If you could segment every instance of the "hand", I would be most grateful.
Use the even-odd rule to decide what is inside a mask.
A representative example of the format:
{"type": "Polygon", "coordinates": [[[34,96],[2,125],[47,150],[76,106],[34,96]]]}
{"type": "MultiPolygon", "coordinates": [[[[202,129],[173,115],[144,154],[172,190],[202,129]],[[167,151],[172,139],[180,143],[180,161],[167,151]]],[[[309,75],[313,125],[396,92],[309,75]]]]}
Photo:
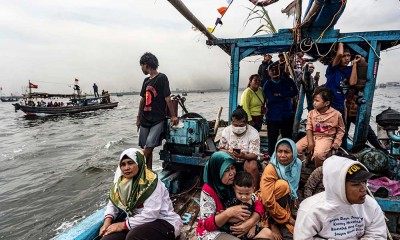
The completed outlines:
{"type": "Polygon", "coordinates": [[[298,199],[294,199],[293,202],[294,208],[298,209],[299,207],[299,203],[298,199]]]}
{"type": "Polygon", "coordinates": [[[108,226],[104,234],[104,235],[108,235],[114,232],[120,232],[124,230],[125,230],[124,222],[117,222],[119,223],[110,224],[112,225],[108,226]]]}
{"type": "Polygon", "coordinates": [[[278,93],[274,93],[274,96],[280,96],[282,94],[278,93]]]}
{"type": "Polygon", "coordinates": [[[249,231],[247,234],[247,238],[251,239],[255,236],[256,226],[253,226],[249,231]]]}
{"type": "Polygon", "coordinates": [[[333,143],[332,145],[332,149],[333,148],[336,150],[338,150],[340,146],[336,143],[333,143]]]}
{"type": "Polygon", "coordinates": [[[225,210],[229,212],[228,213],[229,218],[235,217],[241,221],[247,220],[250,216],[250,211],[249,211],[247,206],[241,205],[237,205],[235,206],[229,207],[229,208],[225,210]]]}
{"type": "Polygon", "coordinates": [[[179,123],[179,119],[177,117],[173,116],[170,118],[170,124],[171,126],[176,125],[179,123]]]}
{"type": "Polygon", "coordinates": [[[315,145],[314,141],[309,141],[307,148],[307,152],[311,154],[313,153],[315,145]]]}
{"type": "Polygon", "coordinates": [[[271,226],[271,230],[273,234],[275,240],[283,240],[282,237],[282,236],[279,230],[276,225],[272,224],[271,226]]]}
{"type": "Polygon", "coordinates": [[[111,218],[106,218],[103,225],[100,229],[99,232],[99,236],[103,236],[107,228],[111,225],[111,220],[112,222],[111,218]]]}
{"type": "Polygon", "coordinates": [[[360,55],[356,55],[354,60],[352,61],[353,65],[359,62],[360,62],[361,58],[361,56],[360,55]]]}
{"type": "Polygon", "coordinates": [[[242,152],[238,153],[234,151],[233,152],[232,154],[235,159],[245,159],[245,155],[247,155],[245,153],[241,151],[242,152]]]}
{"type": "Polygon", "coordinates": [[[230,227],[231,232],[232,230],[232,234],[233,234],[239,238],[240,238],[250,231],[250,229],[254,226],[255,226],[249,218],[248,220],[244,221],[246,222],[235,224],[235,225],[230,227]]]}
{"type": "Polygon", "coordinates": [[[140,118],[141,117],[137,116],[136,123],[137,128],[140,128],[140,118]]]}

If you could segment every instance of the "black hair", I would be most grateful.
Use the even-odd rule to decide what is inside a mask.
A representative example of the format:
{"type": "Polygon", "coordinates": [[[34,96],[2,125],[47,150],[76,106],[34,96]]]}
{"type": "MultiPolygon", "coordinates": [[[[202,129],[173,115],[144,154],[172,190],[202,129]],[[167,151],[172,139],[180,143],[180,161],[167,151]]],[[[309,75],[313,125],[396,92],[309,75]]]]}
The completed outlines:
{"type": "Polygon", "coordinates": [[[241,187],[253,187],[253,178],[251,174],[247,172],[243,171],[236,173],[234,180],[234,185],[241,187]]]}
{"type": "Polygon", "coordinates": [[[121,161],[125,159],[132,159],[127,155],[125,154],[121,159],[121,161]]]}
{"type": "Polygon", "coordinates": [[[259,78],[261,81],[261,77],[257,74],[253,74],[249,77],[249,81],[247,87],[251,87],[250,86],[251,81],[255,78],[259,78]]]}
{"type": "Polygon", "coordinates": [[[316,88],[315,93],[314,91],[313,97],[317,96],[315,95],[320,95],[321,97],[325,102],[328,101],[330,102],[330,104],[332,103],[334,99],[334,95],[333,91],[329,88],[326,88],[322,87],[320,88],[316,88]]]}
{"type": "Polygon", "coordinates": [[[231,116],[231,120],[233,119],[240,120],[244,120],[246,123],[248,120],[247,114],[246,112],[243,108],[243,107],[239,105],[233,112],[231,116]]]}
{"type": "Polygon", "coordinates": [[[142,65],[146,64],[146,65],[155,70],[157,69],[159,65],[158,60],[156,57],[156,56],[149,52],[146,52],[140,59],[140,64],[142,65]]]}
{"type": "Polygon", "coordinates": [[[279,60],[274,62],[268,66],[268,72],[271,71],[273,75],[278,76],[276,75],[280,75],[279,62],[279,60]]]}

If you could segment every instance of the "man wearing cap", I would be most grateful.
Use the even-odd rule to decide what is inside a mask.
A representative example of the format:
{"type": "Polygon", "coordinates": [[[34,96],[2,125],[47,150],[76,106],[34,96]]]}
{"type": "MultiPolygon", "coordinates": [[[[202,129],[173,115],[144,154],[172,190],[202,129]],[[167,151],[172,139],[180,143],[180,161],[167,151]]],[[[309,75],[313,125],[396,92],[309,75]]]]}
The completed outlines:
{"type": "Polygon", "coordinates": [[[260,65],[258,70],[258,74],[261,78],[262,81],[260,86],[263,87],[266,81],[268,81],[270,78],[268,72],[268,66],[273,63],[272,59],[272,55],[268,54],[264,54],[263,57],[264,59],[260,65]]]}
{"type": "Polygon", "coordinates": [[[325,191],[308,198],[302,202],[298,211],[294,234],[294,240],[321,239],[387,239],[386,226],[383,213],[377,202],[367,194],[366,187],[367,181],[373,174],[369,173],[365,166],[358,162],[343,157],[333,156],[324,161],[323,168],[323,183],[325,187],[325,191]]]}

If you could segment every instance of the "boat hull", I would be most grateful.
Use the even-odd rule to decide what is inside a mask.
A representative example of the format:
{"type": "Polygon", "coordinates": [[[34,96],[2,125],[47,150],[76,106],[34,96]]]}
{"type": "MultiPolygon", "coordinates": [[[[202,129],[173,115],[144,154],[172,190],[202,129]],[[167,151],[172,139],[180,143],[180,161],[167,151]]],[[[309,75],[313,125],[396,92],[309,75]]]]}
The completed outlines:
{"type": "Polygon", "coordinates": [[[18,104],[12,104],[14,105],[16,110],[20,110],[24,112],[25,114],[30,115],[43,115],[41,114],[48,115],[59,115],[74,114],[83,112],[94,111],[102,109],[110,109],[114,108],[118,106],[118,102],[112,102],[114,103],[109,103],[97,104],[85,106],[76,106],[54,107],[36,107],[21,105],[17,103],[18,104]]]}

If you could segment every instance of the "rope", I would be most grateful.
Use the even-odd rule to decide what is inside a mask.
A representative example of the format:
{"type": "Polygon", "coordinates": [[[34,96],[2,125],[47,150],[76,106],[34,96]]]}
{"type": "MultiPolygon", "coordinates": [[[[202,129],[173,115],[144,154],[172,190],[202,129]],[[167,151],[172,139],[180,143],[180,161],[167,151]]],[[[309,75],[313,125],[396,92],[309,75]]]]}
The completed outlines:
{"type": "Polygon", "coordinates": [[[320,39],[321,41],[327,29],[329,29],[333,22],[337,16],[341,11],[343,7],[347,1],[348,0],[342,0],[342,3],[338,11],[336,12],[328,26],[326,27],[317,40],[319,43],[320,39]]]}
{"type": "Polygon", "coordinates": [[[338,38],[335,42],[334,41],[326,54],[321,54],[318,48],[318,47],[317,43],[313,41],[310,37],[308,38],[303,39],[300,43],[300,50],[305,53],[311,50],[314,45],[317,51],[319,57],[320,56],[322,58],[326,57],[332,50],[335,44],[341,40],[348,38],[358,37],[359,38],[363,39],[370,47],[373,51],[375,55],[378,59],[382,59],[381,58],[376,51],[376,49],[372,47],[372,45],[368,42],[369,41],[362,36],[358,35],[354,35],[350,36],[346,36],[341,38],[338,38]],[[308,47],[308,49],[304,49],[302,46],[304,45],[306,47],[308,47]],[[310,44],[307,44],[306,41],[310,41],[310,44]]]}

